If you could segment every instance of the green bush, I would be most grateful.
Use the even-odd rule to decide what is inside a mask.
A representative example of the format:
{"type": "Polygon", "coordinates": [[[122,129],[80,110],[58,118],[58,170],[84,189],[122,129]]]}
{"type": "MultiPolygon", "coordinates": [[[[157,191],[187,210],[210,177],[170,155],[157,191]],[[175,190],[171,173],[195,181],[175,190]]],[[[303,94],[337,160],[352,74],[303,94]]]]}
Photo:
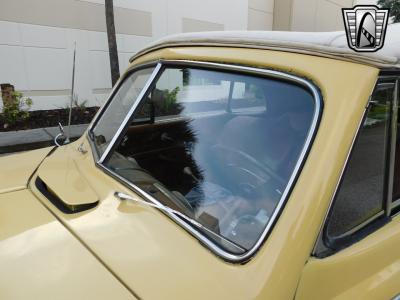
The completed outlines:
{"type": "Polygon", "coordinates": [[[177,94],[178,94],[180,90],[178,86],[171,91],[167,90],[164,90],[165,98],[164,107],[166,111],[168,111],[173,108],[176,104],[177,98],[177,94]]]}
{"type": "Polygon", "coordinates": [[[8,102],[4,103],[3,111],[2,112],[2,116],[5,122],[10,125],[14,125],[18,120],[23,120],[29,117],[29,110],[33,103],[32,99],[23,96],[22,92],[18,92],[14,91],[16,92],[12,92],[12,100],[8,102]]]}
{"type": "Polygon", "coordinates": [[[392,17],[392,19],[393,23],[397,23],[400,22],[400,0],[378,0],[377,4],[382,8],[386,8],[390,10],[390,17],[392,17]]]}

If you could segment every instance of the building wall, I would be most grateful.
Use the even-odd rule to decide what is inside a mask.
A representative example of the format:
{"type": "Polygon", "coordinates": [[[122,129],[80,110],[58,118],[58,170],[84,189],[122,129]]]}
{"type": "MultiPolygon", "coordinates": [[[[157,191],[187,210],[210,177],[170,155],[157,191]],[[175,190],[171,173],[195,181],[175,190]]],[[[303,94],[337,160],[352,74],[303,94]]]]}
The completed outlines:
{"type": "Polygon", "coordinates": [[[274,2],[273,0],[249,0],[248,5],[248,30],[272,30],[273,24],[274,2]]]}
{"type": "MultiPolygon", "coordinates": [[[[75,92],[81,102],[87,100],[86,106],[101,105],[111,90],[111,84],[104,9],[104,0],[0,0],[0,83],[11,83],[20,91],[34,100],[33,109],[51,109],[68,106],[71,86],[73,49],[75,42],[77,51],[76,66],[75,92]]],[[[351,7],[356,4],[375,4],[376,0],[204,0],[114,0],[114,8],[121,73],[127,67],[129,58],[136,52],[152,41],[167,35],[183,32],[223,30],[273,30],[310,31],[322,31],[343,30],[341,7],[351,7]]]]}
{"type": "Polygon", "coordinates": [[[353,7],[353,0],[302,0],[304,1],[294,0],[292,9],[294,13],[292,15],[292,21],[291,26],[292,30],[301,31],[326,31],[343,30],[342,12],[341,7],[353,7]]]}
{"type": "Polygon", "coordinates": [[[293,1],[295,0],[275,0],[274,6],[273,23],[273,30],[284,31],[290,30],[291,28],[292,12],[293,1]]]}
{"type": "MultiPolygon", "coordinates": [[[[34,100],[33,109],[53,109],[67,106],[70,98],[73,50],[75,41],[77,50],[76,67],[75,92],[80,101],[88,100],[86,106],[101,105],[111,89],[108,52],[103,0],[0,0],[0,83],[11,83],[20,91],[34,100]]],[[[248,0],[235,0],[235,5],[231,5],[231,0],[201,0],[114,0],[117,38],[121,73],[127,67],[129,58],[137,51],[152,41],[169,34],[183,32],[213,30],[246,30],[248,25],[248,0]]]]}
{"type": "Polygon", "coordinates": [[[344,30],[343,25],[342,13],[341,8],[350,8],[358,4],[376,4],[377,0],[275,0],[274,18],[273,29],[276,30],[303,31],[329,31],[344,30]]]}

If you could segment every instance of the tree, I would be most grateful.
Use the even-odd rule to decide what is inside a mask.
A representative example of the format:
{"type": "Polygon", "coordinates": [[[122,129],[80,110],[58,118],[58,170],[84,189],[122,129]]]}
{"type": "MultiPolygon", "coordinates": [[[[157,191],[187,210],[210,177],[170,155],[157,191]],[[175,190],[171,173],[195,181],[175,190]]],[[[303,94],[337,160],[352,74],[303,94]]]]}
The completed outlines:
{"type": "Polygon", "coordinates": [[[114,86],[120,76],[119,67],[118,53],[116,37],[114,19],[113,0],[105,0],[105,10],[106,22],[108,42],[109,52],[110,66],[111,72],[112,86],[114,86]]]}
{"type": "Polygon", "coordinates": [[[390,17],[393,17],[393,22],[395,23],[400,22],[400,0],[378,0],[377,4],[382,8],[388,8],[390,11],[390,17]]]}

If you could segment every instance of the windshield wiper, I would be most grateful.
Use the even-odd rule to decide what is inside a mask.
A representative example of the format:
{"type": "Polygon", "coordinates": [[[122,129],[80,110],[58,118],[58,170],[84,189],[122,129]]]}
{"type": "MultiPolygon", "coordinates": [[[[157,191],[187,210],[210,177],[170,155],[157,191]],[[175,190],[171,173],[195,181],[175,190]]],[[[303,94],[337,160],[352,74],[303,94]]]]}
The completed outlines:
{"type": "Polygon", "coordinates": [[[138,203],[144,205],[148,206],[153,207],[167,213],[178,216],[180,217],[194,226],[200,229],[205,231],[215,237],[222,240],[242,252],[245,252],[246,250],[231,241],[216,233],[206,227],[197,221],[176,210],[175,210],[160,203],[154,203],[143,200],[139,198],[135,198],[127,194],[120,192],[115,192],[114,195],[121,200],[130,200],[138,203]]]}

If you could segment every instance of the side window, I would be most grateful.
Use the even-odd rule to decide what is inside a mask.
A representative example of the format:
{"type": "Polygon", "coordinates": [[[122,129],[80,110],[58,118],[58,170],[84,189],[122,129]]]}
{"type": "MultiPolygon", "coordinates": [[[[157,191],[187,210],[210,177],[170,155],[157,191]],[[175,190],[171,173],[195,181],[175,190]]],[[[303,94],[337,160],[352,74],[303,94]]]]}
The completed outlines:
{"type": "Polygon", "coordinates": [[[388,195],[388,183],[389,167],[392,108],[394,99],[395,81],[380,81],[377,86],[370,102],[369,110],[364,121],[354,145],[339,187],[334,200],[331,212],[330,212],[326,229],[327,240],[339,239],[350,235],[381,216],[383,216],[388,195]]]}

